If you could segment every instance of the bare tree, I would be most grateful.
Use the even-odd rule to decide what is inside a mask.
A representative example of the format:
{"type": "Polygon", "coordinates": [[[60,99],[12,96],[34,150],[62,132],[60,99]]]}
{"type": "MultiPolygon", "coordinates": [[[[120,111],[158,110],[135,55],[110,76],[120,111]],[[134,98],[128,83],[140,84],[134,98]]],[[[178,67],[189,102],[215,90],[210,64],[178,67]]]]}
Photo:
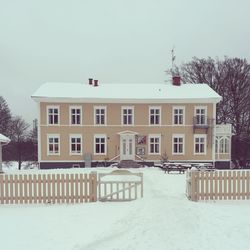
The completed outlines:
{"type": "Polygon", "coordinates": [[[16,160],[18,161],[18,168],[20,171],[22,162],[26,160],[25,157],[25,150],[24,143],[27,139],[28,135],[28,131],[29,125],[24,119],[19,116],[17,116],[13,118],[11,124],[11,132],[12,148],[15,152],[12,153],[16,156],[16,160]]]}
{"type": "Polygon", "coordinates": [[[185,82],[196,83],[206,83],[212,87],[217,92],[223,97],[223,101],[218,104],[217,123],[231,123],[233,126],[233,130],[236,135],[240,135],[249,131],[250,107],[250,66],[245,59],[233,58],[226,58],[223,61],[211,59],[212,58],[204,59],[193,58],[191,62],[183,64],[180,71],[183,79],[185,82]]]}
{"type": "Polygon", "coordinates": [[[34,119],[33,122],[33,127],[29,132],[28,136],[28,140],[30,143],[32,147],[30,149],[32,150],[29,150],[31,154],[30,156],[30,160],[37,161],[38,157],[38,130],[37,123],[38,123],[37,119],[34,119]]]}
{"type": "MultiPolygon", "coordinates": [[[[194,57],[190,62],[182,64],[179,70],[181,76],[184,83],[206,83],[222,96],[223,100],[217,105],[217,123],[231,123],[233,127],[233,131],[238,140],[234,141],[249,142],[250,132],[250,66],[246,59],[234,58],[228,58],[226,57],[222,60],[209,58],[205,59],[201,59],[194,57]]],[[[247,158],[248,150],[244,150],[244,158],[247,158]]],[[[240,158],[239,153],[236,152],[236,158],[240,158]]],[[[250,147],[247,143],[248,147],[250,147]]]]}

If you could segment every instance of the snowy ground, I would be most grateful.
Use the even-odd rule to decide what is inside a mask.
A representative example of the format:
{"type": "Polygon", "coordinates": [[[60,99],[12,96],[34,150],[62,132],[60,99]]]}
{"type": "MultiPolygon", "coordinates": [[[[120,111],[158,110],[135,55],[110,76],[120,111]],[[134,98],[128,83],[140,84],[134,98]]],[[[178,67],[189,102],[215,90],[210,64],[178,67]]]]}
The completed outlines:
{"type": "MultiPolygon", "coordinates": [[[[0,205],[0,229],[1,249],[8,250],[45,250],[49,249],[58,250],[121,250],[148,250],[178,250],[199,250],[214,249],[239,250],[249,249],[250,230],[249,201],[219,202],[201,202],[197,203],[189,201],[185,196],[185,175],[173,174],[166,174],[158,168],[134,169],[135,173],[139,171],[144,173],[144,198],[136,201],[119,203],[105,203],[101,202],[71,205],[0,205]]],[[[111,169],[98,169],[99,173],[113,170],[111,169]]],[[[91,171],[89,170],[60,170],[64,171],[91,171]]]]}

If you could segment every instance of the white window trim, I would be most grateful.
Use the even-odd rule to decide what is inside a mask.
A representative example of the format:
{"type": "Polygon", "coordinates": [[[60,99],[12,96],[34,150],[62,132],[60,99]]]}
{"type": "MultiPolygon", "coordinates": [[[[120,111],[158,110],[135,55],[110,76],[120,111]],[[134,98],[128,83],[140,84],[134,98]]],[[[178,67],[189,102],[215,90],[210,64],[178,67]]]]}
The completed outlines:
{"type": "Polygon", "coordinates": [[[149,106],[148,111],[148,122],[149,126],[161,126],[161,106],[149,106]],[[151,124],[151,120],[150,117],[151,119],[151,114],[150,113],[151,109],[159,109],[159,124],[151,124]]]}
{"type": "Polygon", "coordinates": [[[71,156],[76,155],[82,155],[82,149],[83,145],[82,136],[81,134],[70,134],[69,137],[69,153],[71,156]],[[71,151],[71,139],[73,138],[80,138],[81,140],[81,151],[80,153],[76,153],[71,151]]]}
{"type": "Polygon", "coordinates": [[[185,134],[173,134],[172,137],[172,155],[185,155],[185,134]],[[183,140],[183,152],[181,153],[178,152],[174,152],[174,138],[182,138],[183,140]]]}
{"type": "Polygon", "coordinates": [[[124,126],[134,126],[134,106],[122,106],[121,109],[121,125],[124,126]],[[132,124],[124,124],[123,121],[123,110],[125,110],[126,109],[132,109],[132,124]]]}
{"type": "Polygon", "coordinates": [[[60,138],[60,134],[47,134],[47,156],[60,156],[61,142],[60,138]],[[59,144],[58,142],[59,146],[59,152],[57,153],[51,153],[49,150],[49,138],[58,138],[59,144]]]}
{"type": "Polygon", "coordinates": [[[185,106],[173,106],[172,109],[172,125],[177,126],[185,126],[185,106]],[[183,124],[175,124],[174,121],[174,110],[177,109],[182,109],[183,111],[183,124]]]}
{"type": "MultiPolygon", "coordinates": [[[[217,143],[217,149],[216,154],[222,155],[226,155],[230,154],[231,149],[230,144],[230,136],[216,136],[215,143],[217,143]],[[228,152],[220,152],[220,141],[223,140],[228,140],[228,152]]],[[[224,146],[223,144],[224,148],[223,149],[225,150],[225,143],[224,146]]]]}
{"type": "Polygon", "coordinates": [[[78,126],[82,125],[82,121],[83,117],[82,112],[82,106],[78,106],[74,105],[76,106],[70,106],[69,109],[69,124],[72,126],[78,126]],[[80,109],[80,124],[72,124],[72,120],[71,111],[73,109],[80,109]]]}
{"type": "Polygon", "coordinates": [[[205,134],[196,134],[194,135],[193,146],[193,151],[194,155],[205,155],[207,154],[206,150],[207,152],[207,135],[205,134]],[[204,138],[204,153],[196,153],[195,150],[195,139],[197,138],[204,138]]]}
{"type": "Polygon", "coordinates": [[[161,155],[161,134],[149,134],[148,137],[148,155],[161,155]],[[151,153],[150,150],[150,139],[152,138],[159,138],[159,153],[151,153]]]}
{"type": "Polygon", "coordinates": [[[94,106],[94,125],[97,126],[106,126],[107,124],[107,106],[94,106]],[[99,109],[103,109],[105,110],[104,119],[104,124],[96,124],[96,110],[99,109]]]}
{"type": "Polygon", "coordinates": [[[46,108],[47,118],[46,116],[47,122],[47,126],[59,126],[60,124],[60,106],[58,105],[47,105],[46,108]],[[58,124],[49,124],[49,109],[58,109],[58,124]]]}
{"type": "Polygon", "coordinates": [[[205,115],[206,123],[201,125],[208,125],[207,122],[208,124],[207,115],[207,106],[195,106],[194,111],[194,117],[196,117],[197,116],[196,111],[196,110],[201,109],[205,109],[205,115]]]}
{"type": "Polygon", "coordinates": [[[107,138],[106,134],[94,134],[94,139],[93,146],[94,150],[93,148],[94,155],[106,155],[107,153],[107,138]],[[95,142],[96,138],[105,138],[105,142],[104,151],[106,152],[102,153],[96,153],[96,146],[95,142]]]}

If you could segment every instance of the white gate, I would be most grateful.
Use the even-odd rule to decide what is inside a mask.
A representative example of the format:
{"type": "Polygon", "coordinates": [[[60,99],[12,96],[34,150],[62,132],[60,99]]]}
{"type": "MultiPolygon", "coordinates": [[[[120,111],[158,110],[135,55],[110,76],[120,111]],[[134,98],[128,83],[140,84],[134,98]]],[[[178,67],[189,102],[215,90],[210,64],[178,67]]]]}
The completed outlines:
{"type": "Polygon", "coordinates": [[[141,173],[131,173],[130,171],[126,170],[115,170],[110,173],[105,174],[103,173],[99,174],[98,184],[99,186],[98,190],[99,192],[99,200],[102,201],[128,201],[135,200],[140,197],[142,198],[143,196],[143,174],[141,173]]]}

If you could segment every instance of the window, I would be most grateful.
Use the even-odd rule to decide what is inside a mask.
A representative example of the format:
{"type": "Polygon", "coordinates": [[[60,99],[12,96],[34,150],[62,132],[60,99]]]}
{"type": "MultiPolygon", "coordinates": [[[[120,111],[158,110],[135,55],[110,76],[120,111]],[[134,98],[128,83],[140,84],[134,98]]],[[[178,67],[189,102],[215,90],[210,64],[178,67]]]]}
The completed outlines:
{"type": "Polygon", "coordinates": [[[73,155],[81,155],[82,153],[82,136],[80,135],[70,135],[70,154],[73,155]]]}
{"type": "Polygon", "coordinates": [[[216,149],[215,147],[216,153],[224,154],[228,154],[229,152],[229,146],[230,138],[226,136],[216,136],[216,145],[215,143],[216,149]]]}
{"type": "Polygon", "coordinates": [[[47,135],[47,154],[50,155],[60,155],[60,136],[58,135],[47,135]]]}
{"type": "Polygon", "coordinates": [[[95,135],[94,138],[94,148],[95,146],[94,150],[95,154],[104,154],[102,155],[106,154],[106,135],[95,135]]]}
{"type": "Polygon", "coordinates": [[[200,135],[196,134],[194,137],[194,154],[206,154],[206,135],[200,135]]]}
{"type": "Polygon", "coordinates": [[[159,107],[150,107],[149,110],[149,124],[152,125],[160,125],[160,114],[161,108],[159,107]]]}
{"type": "Polygon", "coordinates": [[[78,107],[76,106],[72,107],[70,107],[70,124],[73,125],[80,125],[81,123],[81,117],[82,109],[79,105],[78,107]]]}
{"type": "Polygon", "coordinates": [[[198,125],[207,125],[206,114],[207,116],[207,107],[195,107],[195,123],[198,125]]]}
{"type": "Polygon", "coordinates": [[[122,124],[125,125],[133,125],[134,123],[134,107],[122,107],[122,124]]]}
{"type": "Polygon", "coordinates": [[[59,123],[59,106],[47,106],[47,124],[50,125],[58,125],[59,123]]]}
{"type": "Polygon", "coordinates": [[[95,125],[105,125],[106,123],[106,107],[102,106],[97,107],[97,106],[94,108],[95,112],[95,125]]]}
{"type": "Polygon", "coordinates": [[[181,135],[177,134],[175,134],[173,135],[172,144],[173,148],[172,149],[172,153],[175,154],[184,154],[184,135],[180,134],[181,135]]]}
{"type": "Polygon", "coordinates": [[[160,140],[161,136],[159,135],[149,135],[149,154],[160,154],[160,140]]]}
{"type": "Polygon", "coordinates": [[[171,122],[175,125],[184,125],[185,117],[185,108],[183,107],[173,107],[173,122],[171,122]]]}

